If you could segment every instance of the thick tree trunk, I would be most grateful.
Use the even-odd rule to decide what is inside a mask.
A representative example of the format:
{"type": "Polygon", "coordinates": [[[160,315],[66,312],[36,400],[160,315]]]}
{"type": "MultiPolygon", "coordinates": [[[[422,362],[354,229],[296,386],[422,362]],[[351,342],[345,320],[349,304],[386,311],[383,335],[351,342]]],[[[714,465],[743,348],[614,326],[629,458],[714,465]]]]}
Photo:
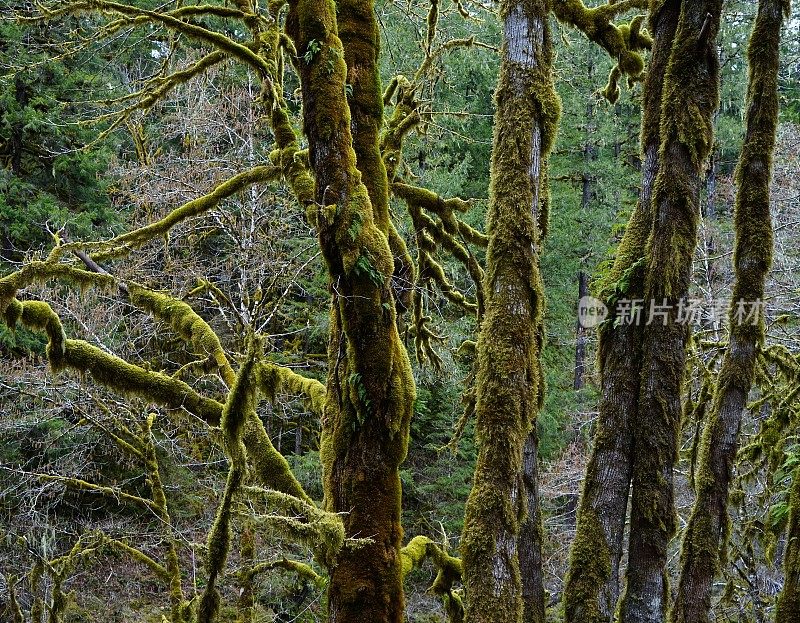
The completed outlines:
{"type": "Polygon", "coordinates": [[[619,248],[615,265],[604,289],[612,318],[601,330],[599,356],[602,392],[598,422],[577,515],[577,533],[573,545],[564,596],[566,623],[609,623],[613,620],[619,597],[619,573],[633,462],[633,421],[637,415],[640,384],[641,326],[637,321],[615,323],[617,299],[637,300],[644,294],[643,269],[645,247],[652,228],[652,192],[659,166],[660,114],[663,80],[678,20],[678,2],[668,2],[650,17],[650,29],[655,38],[645,84],[642,124],[642,144],[644,159],[641,195],[619,248]],[[625,292],[618,292],[618,283],[627,280],[625,292]]]}
{"type": "Polygon", "coordinates": [[[626,588],[621,607],[621,623],[661,623],[667,618],[668,590],[666,572],[667,548],[675,530],[673,467],[677,457],[682,388],[688,326],[678,321],[679,304],[687,299],[697,236],[701,174],[712,144],[712,116],[718,104],[718,65],[715,42],[721,11],[721,0],[684,2],[680,3],[680,13],[663,86],[660,132],[661,140],[659,169],[653,189],[653,226],[646,250],[645,310],[649,318],[642,335],[642,364],[638,413],[634,428],[633,488],[626,588]],[[651,313],[661,307],[666,306],[666,316],[651,313]]]}
{"type": "Polygon", "coordinates": [[[764,337],[762,318],[749,322],[741,314],[751,312],[752,308],[739,309],[740,301],[750,303],[763,300],[765,282],[772,256],[772,234],[769,185],[778,114],[777,82],[780,38],[785,2],[781,0],[760,0],[748,51],[749,69],[746,134],[736,175],[739,188],[736,201],[734,262],[736,275],[730,312],[730,342],[724,357],[712,410],[705,427],[701,446],[695,503],[683,542],[680,579],[672,620],[676,623],[703,623],[708,622],[713,580],[718,571],[720,549],[726,547],[725,536],[728,520],[728,493],[733,472],[742,415],[754,376],[758,349],[764,337]]]}
{"type": "Polygon", "coordinates": [[[543,289],[539,268],[541,178],[545,159],[552,144],[560,106],[552,84],[552,52],[548,22],[548,3],[541,0],[505,0],[499,4],[504,33],[500,76],[495,96],[497,105],[491,176],[491,198],[487,222],[489,241],[484,287],[486,306],[478,343],[476,429],[478,453],[474,482],[466,507],[464,532],[461,546],[468,603],[466,618],[472,622],[520,621],[543,622],[544,608],[541,561],[541,524],[536,487],[536,416],[541,404],[543,388],[540,359],[542,339],[543,289]]]}
{"type": "MultiPolygon", "coordinates": [[[[364,622],[401,623],[404,609],[400,563],[401,525],[401,494],[399,467],[407,452],[408,432],[415,394],[409,359],[397,331],[395,305],[391,287],[394,264],[385,229],[376,214],[356,165],[349,107],[346,98],[346,67],[337,29],[337,8],[332,0],[292,0],[286,26],[301,57],[299,66],[304,106],[304,129],[309,141],[309,155],[316,179],[316,221],[321,247],[329,271],[332,294],[327,392],[320,453],[324,471],[326,509],[342,513],[347,537],[370,538],[370,542],[356,549],[344,549],[332,566],[328,598],[329,620],[335,623],[364,622]]],[[[373,63],[377,50],[368,44],[363,49],[352,48],[353,65],[373,63]]]]}

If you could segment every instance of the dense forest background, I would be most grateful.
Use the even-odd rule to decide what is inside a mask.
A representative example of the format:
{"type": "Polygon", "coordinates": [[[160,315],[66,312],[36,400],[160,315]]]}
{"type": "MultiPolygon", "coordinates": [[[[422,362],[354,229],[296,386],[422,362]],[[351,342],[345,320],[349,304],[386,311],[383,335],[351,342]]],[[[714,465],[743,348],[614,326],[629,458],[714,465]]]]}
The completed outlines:
{"type": "MultiPolygon", "coordinates": [[[[224,181],[271,161],[274,139],[258,80],[240,64],[222,58],[200,76],[158,91],[159,79],[207,58],[209,47],[156,25],[112,22],[86,9],[55,21],[23,21],[29,3],[3,0],[0,32],[0,277],[47,256],[57,245],[110,238],[160,220],[180,206],[217,192],[224,181]]],[[[202,565],[230,468],[218,431],[185,412],[109,388],[92,375],[48,370],[47,336],[0,323],[0,621],[161,621],[171,616],[166,550],[176,553],[187,595],[201,595],[209,580],[202,565]]],[[[328,364],[330,285],[314,227],[294,194],[278,183],[264,183],[226,194],[199,217],[186,220],[115,261],[97,255],[116,280],[100,288],[73,279],[29,284],[27,297],[49,301],[70,336],[78,336],[108,353],[213,394],[229,384],[162,319],[141,314],[117,284],[139,283],[186,303],[212,327],[232,361],[246,361],[256,333],[268,361],[325,383],[328,364]]],[[[549,161],[550,213],[540,261],[546,301],[542,358],[546,390],[537,425],[548,620],[559,620],[581,481],[589,456],[600,393],[596,332],[577,325],[577,303],[607,276],[639,193],[642,83],[622,84],[613,104],[602,93],[615,61],[577,30],[553,19],[554,77],[562,108],[560,128],[549,161]]],[[[797,412],[800,288],[800,14],[796,3],[784,27],[779,75],[780,112],[770,196],[776,251],[766,287],[766,349],[777,354],[758,374],[774,391],[754,390],[744,421],[731,502],[732,523],[726,563],[714,588],[713,621],[771,621],[782,586],[791,490],[800,462],[797,412]]],[[[492,2],[442,3],[432,30],[430,0],[378,1],[375,7],[381,40],[381,84],[396,85],[389,112],[413,105],[422,119],[402,143],[396,163],[405,179],[458,203],[459,218],[480,241],[490,196],[490,166],[501,26],[492,2]],[[407,90],[395,77],[406,76],[416,88],[407,90]]],[[[416,390],[407,456],[401,467],[403,530],[408,539],[421,534],[456,556],[476,460],[473,419],[468,416],[474,373],[476,287],[469,263],[485,261],[485,245],[459,240],[467,258],[454,258],[421,231],[424,216],[395,194],[390,212],[415,261],[443,274],[403,286],[421,300],[398,323],[411,359],[416,390]]],[[[707,404],[726,341],[726,315],[733,279],[735,169],[743,141],[747,74],[745,52],[756,9],[755,2],[727,1],[716,46],[721,66],[720,106],[714,117],[714,143],[702,183],[700,238],[694,257],[691,295],[704,303],[689,346],[675,495],[680,531],[691,513],[697,452],[707,404]]],[[[254,495],[234,511],[230,555],[219,580],[221,621],[325,621],[326,579],[312,535],[303,546],[291,528],[275,520],[280,503],[254,495]],[[244,620],[244,600],[253,604],[244,620]]],[[[318,415],[307,392],[296,390],[261,401],[256,410],[271,440],[309,496],[319,503],[324,496],[318,415]]],[[[442,568],[422,564],[405,579],[407,620],[421,623],[447,620],[448,601],[429,588],[442,568]]],[[[287,70],[281,94],[297,128],[302,106],[298,74],[287,70]]],[[[212,14],[196,21],[236,39],[238,26],[212,14]]],[[[669,572],[677,580],[678,542],[670,547],[669,572]]],[[[298,64],[312,61],[314,46],[296,52],[298,64]]],[[[156,2],[131,3],[155,11],[156,2]]]]}

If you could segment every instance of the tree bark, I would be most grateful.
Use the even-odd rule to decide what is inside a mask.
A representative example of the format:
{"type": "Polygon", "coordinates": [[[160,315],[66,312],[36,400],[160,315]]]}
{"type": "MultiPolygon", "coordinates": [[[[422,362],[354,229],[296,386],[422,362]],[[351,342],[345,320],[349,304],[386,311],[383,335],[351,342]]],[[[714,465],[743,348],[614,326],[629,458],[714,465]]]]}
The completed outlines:
{"type": "Polygon", "coordinates": [[[543,287],[539,270],[541,179],[545,160],[553,142],[560,106],[552,81],[552,51],[548,22],[549,4],[542,0],[504,0],[499,4],[504,31],[500,76],[495,96],[497,106],[491,172],[490,204],[487,219],[488,248],[484,288],[486,307],[477,347],[476,437],[478,454],[473,487],[466,505],[465,524],[461,547],[468,605],[465,619],[473,623],[503,621],[517,623],[523,620],[540,623],[544,620],[544,594],[541,563],[541,524],[536,487],[536,417],[542,403],[543,383],[540,358],[543,335],[543,287]]]}
{"type": "Polygon", "coordinates": [[[736,203],[734,263],[736,276],[730,311],[729,347],[724,356],[712,410],[706,423],[701,444],[695,502],[683,541],[680,578],[672,620],[676,623],[705,623],[709,621],[713,580],[719,569],[720,552],[727,547],[725,536],[728,522],[728,497],[737,449],[742,415],[754,376],[758,350],[764,338],[763,318],[751,324],[740,317],[739,301],[754,302],[763,300],[765,283],[772,257],[772,232],[769,189],[778,113],[777,79],[779,64],[780,35],[786,3],[782,0],[760,0],[748,51],[749,69],[746,133],[736,174],[739,187],[736,203]]]}
{"type": "Polygon", "coordinates": [[[790,513],[784,565],[785,573],[783,587],[777,601],[776,623],[796,623],[800,612],[800,469],[795,469],[790,496],[790,513]]]}
{"type": "MultiPolygon", "coordinates": [[[[349,105],[346,99],[346,65],[337,27],[337,8],[332,0],[292,0],[286,26],[301,57],[298,63],[301,80],[305,134],[309,141],[309,158],[315,174],[315,219],[322,252],[328,268],[332,295],[328,357],[329,369],[320,453],[323,466],[326,509],[342,513],[347,537],[372,539],[358,548],[344,549],[332,566],[328,596],[329,620],[334,623],[364,622],[401,623],[404,609],[400,560],[401,531],[401,494],[399,466],[405,457],[415,393],[409,358],[397,332],[395,302],[390,284],[394,269],[393,254],[356,165],[349,105]]],[[[367,46],[362,54],[371,56],[378,52],[367,46]]]]}
{"type": "Polygon", "coordinates": [[[668,590],[666,573],[667,547],[675,531],[673,467],[677,457],[682,385],[689,325],[677,321],[678,304],[687,299],[697,238],[701,175],[713,141],[712,116],[718,104],[718,65],[715,42],[721,14],[721,0],[684,2],[680,3],[679,18],[663,83],[660,131],[661,139],[659,168],[653,190],[653,225],[647,245],[644,299],[648,320],[642,335],[642,364],[638,413],[634,426],[633,486],[626,588],[621,607],[621,623],[662,623],[667,616],[668,590]],[[666,317],[649,314],[655,306],[666,306],[666,317]]]}

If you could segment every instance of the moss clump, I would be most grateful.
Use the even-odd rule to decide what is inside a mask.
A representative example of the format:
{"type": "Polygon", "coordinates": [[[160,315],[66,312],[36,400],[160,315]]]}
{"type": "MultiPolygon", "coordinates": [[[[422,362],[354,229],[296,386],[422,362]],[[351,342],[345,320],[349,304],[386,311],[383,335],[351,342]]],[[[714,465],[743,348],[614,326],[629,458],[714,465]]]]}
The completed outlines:
{"type": "Polygon", "coordinates": [[[608,613],[614,611],[616,604],[604,603],[602,609],[599,603],[601,599],[598,595],[598,588],[604,585],[611,574],[611,553],[604,529],[593,510],[589,509],[582,513],[581,520],[577,525],[577,532],[571,554],[569,573],[575,576],[566,578],[569,589],[565,595],[565,616],[567,621],[583,621],[587,623],[601,623],[609,620],[608,613]]]}

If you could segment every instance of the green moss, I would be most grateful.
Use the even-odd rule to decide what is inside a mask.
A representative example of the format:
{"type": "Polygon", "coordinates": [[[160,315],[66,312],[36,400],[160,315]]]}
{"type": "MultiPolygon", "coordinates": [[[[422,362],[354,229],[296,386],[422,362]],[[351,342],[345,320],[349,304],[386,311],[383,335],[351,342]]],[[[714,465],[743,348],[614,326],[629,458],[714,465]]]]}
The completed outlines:
{"type": "Polygon", "coordinates": [[[790,509],[789,523],[787,533],[787,547],[784,560],[784,581],[783,588],[777,599],[776,623],[790,623],[795,620],[800,609],[800,469],[796,469],[793,475],[792,486],[789,503],[790,509]]]}
{"type": "Polygon", "coordinates": [[[155,292],[137,284],[128,284],[129,297],[132,304],[150,313],[155,317],[168,323],[178,335],[202,354],[212,359],[219,370],[223,378],[229,385],[235,381],[235,375],[227,359],[218,337],[205,320],[200,317],[188,304],[163,293],[155,292]]]}
{"type": "Polygon", "coordinates": [[[608,619],[606,613],[599,608],[597,587],[604,585],[612,571],[611,566],[611,553],[604,531],[596,514],[592,509],[581,509],[581,518],[577,522],[577,532],[571,554],[569,572],[572,577],[567,578],[566,583],[569,588],[565,593],[565,613],[567,621],[583,621],[587,623],[605,623],[608,619]]]}
{"type": "MultiPolygon", "coordinates": [[[[560,108],[552,83],[552,51],[548,24],[549,2],[501,2],[500,15],[506,26],[500,75],[495,96],[497,106],[491,169],[490,201],[486,229],[489,240],[483,288],[486,306],[477,346],[476,411],[475,431],[478,453],[473,487],[467,502],[461,546],[469,621],[522,621],[524,607],[518,547],[520,530],[527,513],[522,460],[523,448],[531,428],[535,426],[544,387],[540,364],[544,302],[538,255],[541,239],[539,223],[539,196],[543,166],[555,137],[560,108]],[[538,42],[529,34],[543,32],[538,42]]],[[[542,571],[540,567],[524,570],[541,589],[542,571]]],[[[543,602],[525,614],[526,620],[534,620],[544,612],[543,602]]],[[[533,542],[532,548],[541,548],[541,542],[533,542]]]]}
{"type": "MultiPolygon", "coordinates": [[[[700,178],[712,142],[712,117],[718,103],[719,69],[714,43],[720,20],[721,1],[681,4],[663,80],[660,114],[658,168],[653,188],[653,223],[645,250],[644,301],[668,301],[674,310],[677,302],[688,297],[698,226],[700,178]]],[[[643,329],[640,397],[634,431],[634,454],[629,563],[626,573],[626,587],[621,607],[621,620],[625,622],[650,617],[665,618],[668,609],[667,548],[676,528],[672,469],[677,458],[683,382],[687,341],[687,327],[676,322],[674,314],[665,326],[654,322],[643,329]]],[[[671,28],[655,26],[656,45],[672,32],[671,28]]]]}

